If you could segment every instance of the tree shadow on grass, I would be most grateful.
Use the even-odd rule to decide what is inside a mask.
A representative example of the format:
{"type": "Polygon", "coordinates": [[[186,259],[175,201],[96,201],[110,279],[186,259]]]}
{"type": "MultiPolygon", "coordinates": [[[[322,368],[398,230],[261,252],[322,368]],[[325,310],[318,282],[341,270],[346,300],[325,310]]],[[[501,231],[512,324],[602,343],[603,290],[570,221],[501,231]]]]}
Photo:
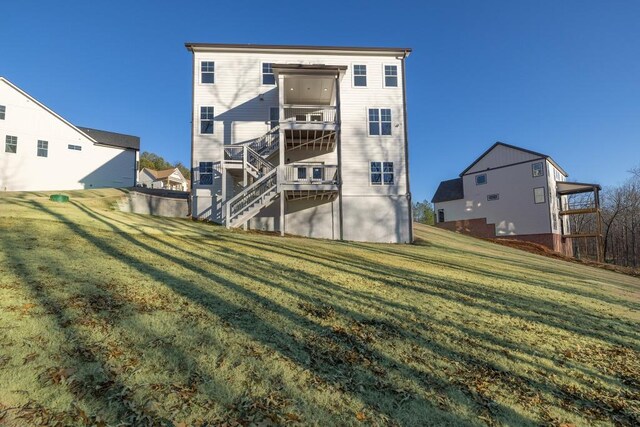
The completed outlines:
{"type": "MultiPolygon", "coordinates": [[[[433,342],[426,342],[418,336],[409,334],[406,337],[450,360],[464,360],[468,367],[476,366],[489,373],[507,378],[503,381],[512,384],[528,384],[536,389],[548,391],[564,398],[566,394],[561,385],[554,387],[511,372],[502,372],[500,368],[481,360],[433,342]]],[[[244,256],[246,262],[252,258],[245,254],[231,250],[228,246],[223,251],[215,254],[218,266],[246,279],[256,280],[265,285],[283,290],[299,299],[305,299],[311,302],[318,303],[323,299],[317,296],[312,299],[308,295],[289,289],[285,289],[282,283],[277,283],[272,281],[257,269],[252,268],[250,263],[245,262],[241,270],[232,266],[240,263],[244,256]],[[231,257],[232,263],[221,263],[225,257],[231,257]]],[[[319,337],[325,336],[327,331],[323,331],[321,327],[300,317],[295,313],[281,306],[275,307],[271,306],[274,311],[296,321],[300,327],[306,327],[317,333],[319,337]]],[[[160,250],[159,246],[168,246],[177,251],[190,251],[157,239],[153,236],[147,236],[156,240],[158,244],[152,247],[130,236],[131,242],[140,246],[146,251],[156,250],[160,256],[168,257],[171,261],[180,262],[177,258],[173,260],[171,255],[160,250]]],[[[306,275],[302,272],[296,270],[288,272],[294,274],[310,284],[323,286],[336,292],[336,286],[313,275],[306,275]]],[[[422,378],[424,374],[406,366],[398,367],[398,361],[391,359],[381,359],[382,365],[387,366],[394,364],[406,377],[422,378]]],[[[235,289],[248,296],[260,305],[264,305],[264,298],[245,289],[235,289]]],[[[357,319],[362,316],[358,313],[349,310],[336,304],[337,310],[346,317],[357,319]]],[[[187,263],[186,267],[204,276],[212,274],[199,266],[187,263]]],[[[608,408],[607,403],[593,396],[590,403],[599,408],[608,408]]],[[[271,263],[266,270],[285,271],[285,266],[271,263]]],[[[472,336],[476,332],[460,324],[451,324],[472,336]]],[[[511,345],[500,340],[490,339],[495,344],[507,348],[511,345]]],[[[424,386],[433,389],[434,385],[434,378],[428,378],[424,386]]],[[[201,254],[193,252],[189,255],[206,257],[207,248],[205,245],[201,254]]],[[[235,240],[226,242],[241,245],[248,243],[240,241],[240,235],[235,240]]],[[[515,350],[533,353],[531,349],[515,346],[515,350]]],[[[446,384],[435,382],[435,388],[447,387],[446,384]]],[[[484,340],[491,337],[485,335],[475,337],[484,340]]],[[[398,318],[402,322],[409,322],[408,318],[398,318]]],[[[357,297],[367,298],[371,296],[365,294],[357,297]]],[[[379,355],[372,354],[374,359],[379,359],[379,355]]],[[[283,253],[291,256],[290,250],[283,253]]],[[[288,345],[286,340],[279,345],[288,345]]],[[[273,245],[267,249],[273,251],[273,245]]],[[[85,214],[94,215],[90,211],[85,214]]],[[[491,306],[483,307],[490,310],[491,306]]],[[[398,283],[388,283],[392,286],[398,283]]],[[[371,277],[375,280],[380,278],[371,277]]]]}
{"type": "MultiPolygon", "coordinates": [[[[232,326],[252,337],[255,341],[274,350],[286,359],[318,376],[344,392],[365,403],[367,407],[381,414],[384,418],[400,420],[410,424],[421,424],[420,420],[407,418],[403,410],[410,407],[423,413],[428,412],[444,421],[465,424],[468,420],[458,418],[455,414],[442,411],[437,404],[415,395],[404,401],[393,397],[393,381],[384,374],[388,368],[410,381],[418,379],[423,389],[433,392],[446,389],[450,385],[438,377],[411,367],[389,357],[346,331],[334,329],[320,325],[278,303],[189,261],[186,257],[180,258],[124,233],[122,237],[141,250],[158,256],[167,261],[181,266],[226,289],[250,304],[241,304],[227,300],[205,288],[149,265],[139,264],[134,258],[108,243],[87,233],[80,227],[70,226],[75,232],[104,252],[136,267],[140,271],[217,315],[226,318],[232,326]],[[295,335],[278,329],[252,310],[255,306],[296,326],[305,336],[295,335]]],[[[476,399],[472,390],[459,388],[468,397],[455,403],[481,412],[489,407],[488,402],[476,399]]],[[[490,406],[502,416],[520,424],[531,424],[533,421],[498,403],[494,402],[490,406]]],[[[257,277],[267,286],[278,286],[274,282],[257,277]]],[[[240,272],[237,279],[248,277],[240,272]]],[[[83,210],[87,215],[92,216],[93,212],[83,210]]],[[[119,229],[112,223],[115,232],[119,229]]]]}

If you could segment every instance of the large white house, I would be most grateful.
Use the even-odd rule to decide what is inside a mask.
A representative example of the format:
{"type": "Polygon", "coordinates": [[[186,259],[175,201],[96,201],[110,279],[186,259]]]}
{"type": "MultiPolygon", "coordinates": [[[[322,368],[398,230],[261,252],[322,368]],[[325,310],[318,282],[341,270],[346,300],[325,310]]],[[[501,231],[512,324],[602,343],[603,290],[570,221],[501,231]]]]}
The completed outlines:
{"type": "Polygon", "coordinates": [[[156,170],[144,167],[140,171],[138,177],[138,183],[144,187],[158,189],[162,189],[180,191],[187,191],[189,182],[183,175],[178,168],[172,168],[160,170],[156,170]]]}
{"type": "Polygon", "coordinates": [[[106,187],[130,187],[136,184],[136,170],[140,141],[138,137],[75,126],[4,78],[0,77],[0,137],[4,144],[0,151],[0,191],[36,191],[84,189],[106,187]]]}
{"type": "Polygon", "coordinates": [[[193,53],[192,200],[193,216],[217,222],[232,227],[245,227],[320,238],[399,243],[412,241],[411,205],[408,173],[405,89],[405,61],[411,50],[407,48],[377,48],[186,43],[187,49],[193,53]]]}
{"type": "Polygon", "coordinates": [[[465,169],[458,178],[441,182],[432,200],[436,215],[436,226],[485,238],[503,237],[534,242],[544,245],[551,249],[568,255],[572,254],[571,237],[597,237],[572,235],[569,226],[568,216],[574,214],[594,213],[599,210],[598,199],[599,185],[567,182],[568,175],[550,156],[501,142],[497,142],[465,169]],[[594,206],[573,206],[568,199],[571,194],[594,192],[594,206]]]}

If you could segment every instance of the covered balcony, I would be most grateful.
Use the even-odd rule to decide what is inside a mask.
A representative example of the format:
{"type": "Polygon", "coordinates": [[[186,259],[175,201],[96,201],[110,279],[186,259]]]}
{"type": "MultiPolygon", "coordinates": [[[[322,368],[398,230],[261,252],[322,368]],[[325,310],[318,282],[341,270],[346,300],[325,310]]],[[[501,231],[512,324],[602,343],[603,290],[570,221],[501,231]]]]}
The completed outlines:
{"type": "Polygon", "coordinates": [[[280,127],[283,131],[286,149],[319,149],[334,150],[336,141],[336,132],[339,125],[337,106],[339,78],[341,70],[347,68],[340,66],[310,65],[300,64],[274,64],[273,69],[277,76],[278,80],[280,99],[280,127]]]}

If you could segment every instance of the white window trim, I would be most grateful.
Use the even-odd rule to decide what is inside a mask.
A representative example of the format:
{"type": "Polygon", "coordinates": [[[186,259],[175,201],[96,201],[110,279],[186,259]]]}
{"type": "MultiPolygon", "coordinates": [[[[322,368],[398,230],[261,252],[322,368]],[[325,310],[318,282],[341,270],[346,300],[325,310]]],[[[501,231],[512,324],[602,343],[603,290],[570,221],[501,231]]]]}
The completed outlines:
{"type": "Polygon", "coordinates": [[[275,64],[275,62],[267,61],[262,61],[260,62],[259,73],[259,86],[263,87],[274,88],[272,87],[277,87],[278,83],[278,81],[275,75],[275,72],[273,72],[274,78],[274,84],[264,84],[263,81],[263,65],[266,64],[275,64]]]}
{"type": "Polygon", "coordinates": [[[375,138],[393,138],[394,136],[393,128],[394,128],[393,121],[395,113],[393,108],[388,106],[379,107],[373,106],[369,106],[371,107],[366,107],[365,111],[366,121],[366,132],[368,137],[375,138]],[[381,120],[381,116],[380,109],[389,109],[391,112],[391,135],[382,135],[382,121],[380,121],[380,135],[373,135],[369,134],[369,123],[370,125],[369,116],[369,109],[377,109],[379,112],[379,116],[381,120]]]}
{"type": "Polygon", "coordinates": [[[370,187],[383,188],[389,188],[397,186],[397,170],[396,166],[395,161],[381,160],[383,161],[377,160],[369,160],[367,163],[367,169],[369,185],[370,187]],[[381,163],[381,184],[379,185],[372,183],[371,176],[372,172],[371,171],[371,163],[381,163]],[[394,180],[393,184],[384,184],[384,163],[393,163],[393,180],[394,180]]]}
{"type": "Polygon", "coordinates": [[[49,141],[47,140],[37,140],[36,149],[36,157],[44,158],[48,158],[49,150],[49,141]],[[46,148],[40,148],[40,144],[41,142],[46,143],[46,148]],[[44,150],[44,151],[46,155],[44,156],[40,156],[39,154],[40,150],[44,150]]]}
{"type": "Polygon", "coordinates": [[[531,164],[531,169],[532,177],[535,178],[545,177],[544,162],[542,161],[536,161],[531,164]],[[534,166],[536,165],[539,164],[542,166],[540,175],[535,175],[534,172],[534,166]]]}
{"type": "Polygon", "coordinates": [[[216,65],[216,61],[214,60],[203,59],[199,61],[198,76],[198,81],[199,85],[204,86],[214,86],[216,83],[217,78],[216,73],[217,75],[216,65]],[[214,82],[212,83],[203,83],[202,80],[202,63],[204,62],[213,62],[214,64],[214,82]]]}
{"type": "Polygon", "coordinates": [[[352,88],[357,89],[367,89],[370,85],[370,72],[371,68],[369,63],[364,63],[358,62],[360,63],[352,63],[351,66],[351,82],[352,88]],[[368,83],[364,86],[356,86],[355,83],[355,65],[364,65],[366,68],[366,83],[368,83]]]}
{"type": "Polygon", "coordinates": [[[383,63],[382,66],[381,70],[382,80],[382,84],[383,88],[395,89],[399,89],[400,85],[399,66],[396,64],[383,63]],[[397,81],[397,85],[395,86],[388,86],[386,85],[386,81],[385,66],[395,66],[397,74],[396,75],[397,81]]]}
{"type": "Polygon", "coordinates": [[[216,114],[216,107],[213,105],[199,105],[197,109],[197,134],[200,136],[207,137],[211,137],[215,136],[215,130],[216,122],[215,118],[216,114]],[[201,108],[203,107],[213,107],[213,132],[211,133],[202,133],[201,130],[201,120],[202,122],[201,113],[201,108]]]}
{"type": "Polygon", "coordinates": [[[17,154],[17,150],[19,139],[17,136],[13,135],[5,135],[4,148],[4,149],[3,153],[8,154],[17,154]],[[6,150],[7,146],[7,139],[8,137],[15,138],[15,152],[11,152],[6,150]]]}
{"type": "Polygon", "coordinates": [[[546,191],[545,187],[535,187],[533,190],[534,200],[534,204],[546,204],[546,191]],[[539,190],[537,189],[542,189],[543,195],[543,201],[541,202],[536,201],[536,190],[539,190]]]}

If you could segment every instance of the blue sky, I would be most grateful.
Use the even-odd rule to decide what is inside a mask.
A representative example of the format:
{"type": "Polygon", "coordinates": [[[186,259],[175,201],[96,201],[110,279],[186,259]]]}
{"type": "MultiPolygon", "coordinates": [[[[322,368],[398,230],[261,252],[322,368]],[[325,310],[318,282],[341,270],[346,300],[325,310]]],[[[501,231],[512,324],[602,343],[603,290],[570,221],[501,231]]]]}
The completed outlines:
{"type": "Polygon", "coordinates": [[[156,152],[171,161],[190,162],[190,55],[184,47],[184,42],[392,46],[413,47],[407,66],[411,179],[414,201],[431,197],[440,180],[453,178],[494,142],[498,140],[549,154],[570,173],[570,179],[616,185],[627,179],[629,169],[640,164],[640,0],[588,1],[356,1],[333,3],[182,1],[3,1],[0,16],[0,73],[75,124],[141,136],[143,150],[156,152]]]}

